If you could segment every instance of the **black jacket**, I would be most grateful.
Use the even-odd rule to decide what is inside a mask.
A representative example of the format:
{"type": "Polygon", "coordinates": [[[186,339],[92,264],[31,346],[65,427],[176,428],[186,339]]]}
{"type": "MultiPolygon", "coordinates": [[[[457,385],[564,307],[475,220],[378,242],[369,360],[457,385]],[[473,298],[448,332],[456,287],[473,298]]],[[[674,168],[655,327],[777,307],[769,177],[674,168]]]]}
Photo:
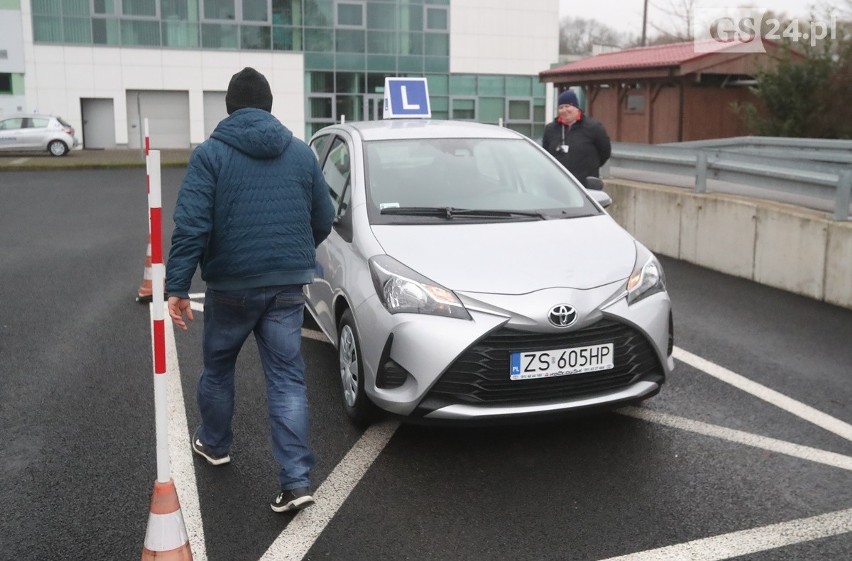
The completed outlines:
{"type": "Polygon", "coordinates": [[[555,119],[546,125],[542,142],[543,148],[556,158],[566,169],[586,186],[586,178],[590,176],[599,177],[599,169],[609,158],[611,154],[611,142],[602,124],[594,119],[583,115],[581,119],[569,127],[560,123],[555,119]],[[568,146],[567,154],[558,148],[564,144],[568,146]]]}

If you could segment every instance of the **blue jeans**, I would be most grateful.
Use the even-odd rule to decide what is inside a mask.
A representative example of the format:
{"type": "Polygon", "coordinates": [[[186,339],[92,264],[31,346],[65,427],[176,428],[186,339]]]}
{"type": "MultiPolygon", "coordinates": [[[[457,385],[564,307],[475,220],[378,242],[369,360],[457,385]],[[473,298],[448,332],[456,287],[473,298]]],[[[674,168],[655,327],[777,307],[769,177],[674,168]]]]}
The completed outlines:
{"type": "Polygon", "coordinates": [[[309,473],[314,464],[314,457],[308,443],[308,410],[305,381],[305,369],[300,349],[304,302],[301,284],[230,291],[207,290],[205,296],[203,350],[203,371],[198,384],[197,399],[202,421],[198,438],[216,454],[228,454],[233,440],[232,425],[235,389],[234,380],[236,359],[249,334],[254,333],[266,381],[268,410],[274,458],[280,466],[279,481],[283,490],[310,486],[309,473]]]}

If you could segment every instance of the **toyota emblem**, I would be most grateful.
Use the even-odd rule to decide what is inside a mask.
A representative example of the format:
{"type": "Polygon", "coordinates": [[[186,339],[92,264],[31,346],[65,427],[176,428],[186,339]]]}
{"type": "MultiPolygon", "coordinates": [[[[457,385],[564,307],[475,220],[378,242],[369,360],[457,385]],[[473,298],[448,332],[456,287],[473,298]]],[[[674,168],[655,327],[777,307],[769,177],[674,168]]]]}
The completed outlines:
{"type": "Polygon", "coordinates": [[[549,321],[556,327],[567,327],[573,324],[577,318],[577,314],[575,310],[572,306],[564,304],[559,304],[550,309],[548,316],[549,321]]]}

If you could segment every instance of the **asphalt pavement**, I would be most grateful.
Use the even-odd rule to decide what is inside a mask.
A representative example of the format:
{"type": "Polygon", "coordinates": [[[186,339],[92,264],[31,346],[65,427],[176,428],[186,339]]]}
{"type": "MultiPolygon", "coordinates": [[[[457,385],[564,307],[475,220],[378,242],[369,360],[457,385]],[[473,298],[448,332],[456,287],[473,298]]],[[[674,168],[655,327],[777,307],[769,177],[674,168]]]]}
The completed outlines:
{"type": "MultiPolygon", "coordinates": [[[[187,332],[168,333],[171,407],[169,456],[195,561],[324,560],[347,561],[504,561],[642,561],[646,560],[837,561],[852,559],[852,392],[850,385],[852,311],[670,259],[662,259],[674,305],[676,369],[658,396],[624,412],[514,427],[446,428],[399,424],[384,432],[352,426],[341,406],[337,352],[328,342],[305,336],[302,347],[307,370],[318,504],[296,516],[275,514],[267,506],[276,489],[265,407],[265,384],[256,348],[249,344],[239,356],[233,463],[215,468],[193,456],[188,441],[199,421],[194,389],[202,366],[203,282],[194,281],[196,320],[187,332]]],[[[0,559],[51,561],[139,559],[147,529],[152,484],[156,473],[150,309],[134,301],[142,277],[147,230],[145,171],[140,160],[136,169],[0,172],[0,366],[0,489],[0,559]]],[[[184,170],[163,170],[164,246],[168,248],[172,213],[184,170]]]]}

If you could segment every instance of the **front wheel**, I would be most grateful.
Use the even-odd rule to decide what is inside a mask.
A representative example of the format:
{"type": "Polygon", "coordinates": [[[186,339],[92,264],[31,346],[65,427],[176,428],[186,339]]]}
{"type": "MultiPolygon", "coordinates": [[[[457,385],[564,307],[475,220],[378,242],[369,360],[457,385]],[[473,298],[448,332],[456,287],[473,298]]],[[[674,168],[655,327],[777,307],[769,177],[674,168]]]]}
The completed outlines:
{"type": "Polygon", "coordinates": [[[55,140],[50,142],[48,146],[48,150],[52,156],[64,156],[68,152],[68,148],[66,144],[59,140],[55,140]]]}
{"type": "Polygon", "coordinates": [[[338,330],[338,350],[343,402],[346,413],[355,424],[365,426],[378,417],[378,409],[369,399],[364,390],[364,379],[359,337],[351,311],[347,309],[342,315],[338,330]]]}

